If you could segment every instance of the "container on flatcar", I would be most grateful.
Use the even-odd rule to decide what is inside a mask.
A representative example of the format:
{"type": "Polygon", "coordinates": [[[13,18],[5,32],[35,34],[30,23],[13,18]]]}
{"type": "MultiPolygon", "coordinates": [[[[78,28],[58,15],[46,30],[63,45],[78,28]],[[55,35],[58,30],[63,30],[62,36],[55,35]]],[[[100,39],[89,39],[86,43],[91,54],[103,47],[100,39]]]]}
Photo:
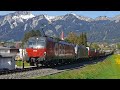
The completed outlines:
{"type": "Polygon", "coordinates": [[[82,45],[78,46],[77,44],[75,48],[76,49],[77,47],[77,57],[75,58],[80,59],[87,59],[88,57],[88,51],[86,47],[82,45]]]}
{"type": "Polygon", "coordinates": [[[85,47],[88,49],[88,57],[91,58],[95,58],[96,56],[95,49],[89,47],[85,47]]]}

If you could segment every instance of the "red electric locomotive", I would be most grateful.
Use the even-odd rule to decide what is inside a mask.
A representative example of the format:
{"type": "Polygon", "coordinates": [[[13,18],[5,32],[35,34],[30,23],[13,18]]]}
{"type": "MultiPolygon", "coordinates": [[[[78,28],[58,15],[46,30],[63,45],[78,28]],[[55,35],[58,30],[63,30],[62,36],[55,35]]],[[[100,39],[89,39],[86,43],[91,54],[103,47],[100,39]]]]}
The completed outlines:
{"type": "Polygon", "coordinates": [[[74,60],[75,58],[75,48],[74,50],[75,45],[73,44],[68,43],[64,41],[59,41],[49,37],[33,37],[29,39],[27,45],[28,43],[28,47],[26,49],[27,54],[28,58],[28,59],[27,63],[28,61],[32,66],[36,64],[38,66],[39,64],[46,65],[50,65],[62,63],[69,61],[68,59],[74,60]]]}

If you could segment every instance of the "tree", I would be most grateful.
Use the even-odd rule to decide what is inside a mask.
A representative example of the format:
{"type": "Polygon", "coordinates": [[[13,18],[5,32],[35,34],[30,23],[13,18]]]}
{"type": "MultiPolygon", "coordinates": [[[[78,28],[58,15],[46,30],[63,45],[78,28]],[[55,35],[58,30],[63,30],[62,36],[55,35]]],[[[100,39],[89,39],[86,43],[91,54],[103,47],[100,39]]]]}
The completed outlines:
{"type": "Polygon", "coordinates": [[[82,40],[83,38],[82,42],[83,40],[83,45],[87,46],[87,37],[86,33],[82,33],[82,40]]]}
{"type": "Polygon", "coordinates": [[[72,32],[70,32],[65,40],[66,41],[74,44],[83,45],[87,46],[87,37],[86,33],[83,33],[78,36],[74,33],[72,32]]]}
{"type": "Polygon", "coordinates": [[[100,48],[98,44],[94,43],[93,43],[89,46],[92,48],[99,50],[100,48]]]}
{"type": "Polygon", "coordinates": [[[83,33],[79,35],[78,40],[78,45],[83,45],[87,46],[87,37],[86,33],[83,33]]]}
{"type": "Polygon", "coordinates": [[[22,41],[22,46],[27,42],[30,37],[37,37],[41,36],[41,34],[39,30],[32,30],[30,31],[25,33],[23,38],[22,41]]]}
{"type": "Polygon", "coordinates": [[[82,34],[80,34],[80,37],[79,35],[77,41],[78,45],[82,45],[83,43],[82,38],[82,34]]]}
{"type": "Polygon", "coordinates": [[[120,43],[117,44],[117,49],[120,49],[120,43]]]}
{"type": "Polygon", "coordinates": [[[78,39],[76,34],[72,32],[70,32],[65,40],[65,41],[75,44],[77,44],[77,39],[78,39]]]}
{"type": "Polygon", "coordinates": [[[38,30],[36,30],[36,36],[42,36],[40,31],[38,30]]]}

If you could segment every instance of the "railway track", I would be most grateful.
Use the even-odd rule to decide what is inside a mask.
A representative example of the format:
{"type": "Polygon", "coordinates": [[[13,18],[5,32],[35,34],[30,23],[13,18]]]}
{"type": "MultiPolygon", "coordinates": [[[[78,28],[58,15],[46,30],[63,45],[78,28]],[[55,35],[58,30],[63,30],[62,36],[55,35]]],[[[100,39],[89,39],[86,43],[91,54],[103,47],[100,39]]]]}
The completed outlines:
{"type": "Polygon", "coordinates": [[[0,71],[0,75],[3,75],[16,73],[24,72],[33,70],[42,69],[44,67],[38,67],[40,68],[36,67],[30,67],[26,68],[23,68],[25,69],[19,68],[14,69],[16,70],[2,70],[0,71]]]}
{"type": "MultiPolygon", "coordinates": [[[[9,70],[5,69],[1,71],[0,70],[0,75],[8,75],[6,74],[10,75],[8,74],[20,73],[24,72],[37,70],[42,69],[49,68],[44,66],[36,67],[32,66],[34,67],[29,66],[31,67],[25,67],[24,69],[20,67],[18,67],[14,70],[9,70]]],[[[56,68],[63,66],[71,64],[79,63],[77,62],[73,62],[71,63],[69,62],[67,63],[56,65],[56,64],[52,66],[48,66],[51,68],[55,68],[58,67],[56,68]]]]}
{"type": "Polygon", "coordinates": [[[92,61],[88,61],[76,63],[69,64],[65,65],[57,66],[51,68],[39,67],[40,68],[34,67],[26,68],[22,69],[18,69],[11,71],[1,72],[0,75],[1,73],[0,78],[1,79],[27,79],[31,77],[38,76],[43,76],[57,73],[62,72],[67,70],[78,69],[87,65],[90,64],[96,63],[100,61],[103,61],[106,57],[98,59],[92,61]]]}

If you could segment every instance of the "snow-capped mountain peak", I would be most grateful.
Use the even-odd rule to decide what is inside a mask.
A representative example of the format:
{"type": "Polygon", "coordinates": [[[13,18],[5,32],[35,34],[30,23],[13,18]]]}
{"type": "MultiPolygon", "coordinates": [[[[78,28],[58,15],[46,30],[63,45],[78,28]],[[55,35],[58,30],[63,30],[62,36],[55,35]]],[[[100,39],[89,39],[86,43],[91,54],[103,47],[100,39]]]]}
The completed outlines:
{"type": "Polygon", "coordinates": [[[44,15],[46,18],[50,20],[55,18],[55,16],[52,16],[44,15]]]}
{"type": "Polygon", "coordinates": [[[31,13],[31,11],[17,11],[12,14],[19,16],[20,15],[30,15],[31,13]]]}
{"type": "Polygon", "coordinates": [[[23,19],[27,19],[27,20],[31,18],[36,17],[28,11],[18,11],[12,14],[13,15],[12,19],[20,19],[18,18],[23,19]]]}
{"type": "Polygon", "coordinates": [[[47,20],[51,22],[51,20],[55,18],[55,16],[53,16],[43,15],[47,20]]]}
{"type": "Polygon", "coordinates": [[[70,14],[66,14],[64,17],[64,19],[69,18],[78,18],[80,20],[89,21],[93,21],[93,19],[88,17],[83,16],[79,16],[79,15],[72,13],[68,13],[70,14]]]}
{"type": "Polygon", "coordinates": [[[29,19],[34,17],[36,17],[32,14],[28,15],[20,15],[21,18],[25,19],[29,19]]]}
{"type": "Polygon", "coordinates": [[[120,21],[120,15],[117,15],[113,17],[112,16],[111,21],[115,21],[116,23],[120,21]]]}
{"type": "Polygon", "coordinates": [[[94,19],[96,20],[110,20],[110,18],[106,16],[100,16],[96,18],[94,19]]]}

